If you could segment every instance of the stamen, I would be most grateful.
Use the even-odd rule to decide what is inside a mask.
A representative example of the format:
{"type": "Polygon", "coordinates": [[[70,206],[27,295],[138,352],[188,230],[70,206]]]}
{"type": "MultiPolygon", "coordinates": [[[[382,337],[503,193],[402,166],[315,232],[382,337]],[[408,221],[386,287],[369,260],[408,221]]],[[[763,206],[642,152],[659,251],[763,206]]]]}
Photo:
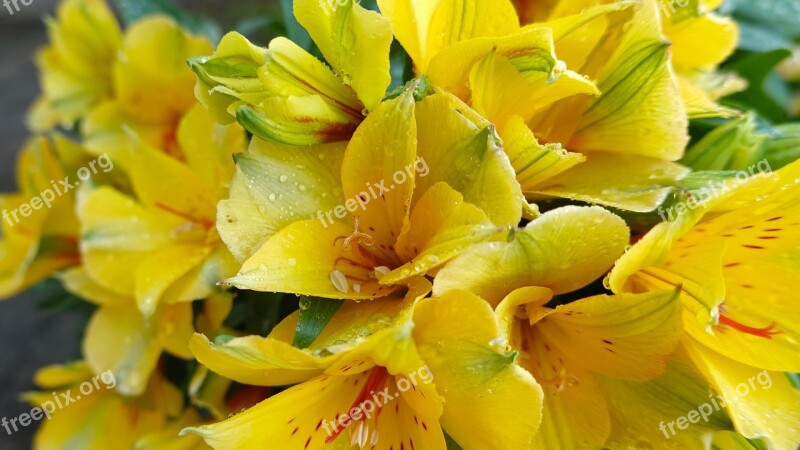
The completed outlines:
{"type": "MultiPolygon", "coordinates": [[[[355,399],[351,407],[347,411],[359,408],[376,393],[382,391],[390,377],[387,369],[381,366],[377,366],[372,369],[369,375],[366,382],[355,399]]],[[[356,435],[358,435],[358,442],[366,441],[369,436],[369,430],[363,418],[362,419],[359,426],[355,430],[356,435]]],[[[326,438],[326,445],[331,443],[348,427],[343,427],[336,430],[326,438]]],[[[376,420],[381,410],[381,405],[376,405],[374,417],[376,420]]],[[[351,439],[354,436],[351,428],[351,439]]],[[[352,420],[350,425],[353,425],[352,420]]]]}
{"type": "Polygon", "coordinates": [[[776,322],[772,322],[769,326],[761,328],[750,327],[735,321],[720,313],[719,320],[720,324],[744,333],[763,338],[770,339],[775,335],[783,333],[783,331],[778,330],[776,331],[772,330],[776,327],[776,322]]]}

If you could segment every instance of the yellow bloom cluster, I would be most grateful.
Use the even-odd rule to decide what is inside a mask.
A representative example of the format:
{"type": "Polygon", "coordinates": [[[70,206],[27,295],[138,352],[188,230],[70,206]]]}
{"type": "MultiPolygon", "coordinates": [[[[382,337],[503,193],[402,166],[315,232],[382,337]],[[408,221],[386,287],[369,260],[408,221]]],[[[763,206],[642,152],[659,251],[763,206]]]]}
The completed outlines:
{"type": "Polygon", "coordinates": [[[736,22],[716,15],[717,1],[595,0],[376,0],[380,13],[351,0],[294,0],[294,16],[309,33],[324,61],[282,36],[262,48],[236,32],[225,35],[216,48],[163,16],[145,18],[122,32],[103,0],[64,0],[57,17],[46,22],[52,42],[38,57],[44,92],[29,115],[32,130],[43,133],[24,150],[19,167],[20,193],[2,197],[3,208],[11,210],[102,154],[113,161],[116,169],[84,183],[16,226],[5,222],[0,250],[0,295],[8,296],[54,274],[69,291],[97,306],[86,331],[82,363],[44,369],[36,381],[46,390],[65,389],[106,370],[115,375],[116,386],[45,422],[36,439],[37,448],[398,449],[464,450],[698,448],[795,450],[800,442],[800,394],[784,372],[800,372],[800,313],[794,288],[800,281],[800,163],[720,181],[719,195],[690,200],[677,217],[632,233],[631,217],[647,216],[684,192],[681,182],[693,171],[682,164],[690,119],[738,115],[716,101],[745,86],[737,77],[716,70],[736,47],[736,22]],[[264,338],[226,327],[235,295],[244,291],[309,295],[264,338]],[[413,63],[413,78],[391,91],[390,48],[396,38],[413,63]],[[166,376],[164,356],[199,362],[183,394],[166,376]],[[80,146],[52,131],[55,126],[78,126],[80,146]],[[305,343],[297,339],[309,317],[319,327],[305,343]]]}

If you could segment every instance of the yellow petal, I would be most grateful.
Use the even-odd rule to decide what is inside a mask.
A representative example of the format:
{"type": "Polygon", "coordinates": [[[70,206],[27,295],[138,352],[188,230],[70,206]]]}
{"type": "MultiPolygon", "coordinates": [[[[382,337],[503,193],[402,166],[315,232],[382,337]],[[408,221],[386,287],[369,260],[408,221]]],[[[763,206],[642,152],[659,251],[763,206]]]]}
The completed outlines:
{"type": "Polygon", "coordinates": [[[678,72],[713,68],[729,57],[736,47],[739,36],[738,28],[734,20],[718,16],[712,13],[698,15],[679,21],[666,21],[664,31],[672,45],[672,60],[675,67],[678,72]],[[696,42],[703,42],[704,46],[697,46],[696,42]]]}
{"type": "Polygon", "coordinates": [[[476,38],[504,36],[515,33],[519,28],[519,21],[512,3],[507,0],[492,1],[484,0],[438,0],[430,1],[408,0],[379,0],[378,4],[383,14],[390,18],[397,38],[412,58],[418,74],[428,73],[428,64],[438,52],[458,42],[476,38]]]}
{"type": "Polygon", "coordinates": [[[393,39],[390,21],[374,11],[367,10],[353,0],[330,2],[321,2],[317,0],[299,0],[294,3],[294,13],[300,23],[304,26],[320,49],[322,53],[346,85],[351,86],[367,109],[371,110],[375,108],[384,96],[391,81],[389,54],[390,46],[393,39]]]}
{"type": "Polygon", "coordinates": [[[633,155],[617,154],[601,152],[592,152],[586,156],[585,162],[545,181],[534,189],[535,194],[565,198],[612,207],[623,210],[639,212],[649,212],[654,210],[665,201],[668,195],[675,190],[679,180],[689,173],[689,169],[675,163],[658,159],[633,155]]]}
{"type": "Polygon", "coordinates": [[[677,450],[691,448],[705,448],[715,431],[733,428],[725,412],[713,406],[709,384],[682,349],[681,350],[670,358],[664,375],[654,380],[642,382],[630,382],[607,377],[598,377],[598,381],[606,392],[612,419],[612,434],[606,444],[607,448],[627,448],[650,445],[654,448],[677,450]]]}
{"type": "MultiPolygon", "coordinates": [[[[348,376],[323,375],[288,389],[231,418],[216,424],[184,429],[181,434],[193,433],[202,436],[209,445],[216,449],[261,448],[275,446],[279,448],[318,450],[329,448],[350,448],[351,435],[358,427],[347,417],[360,390],[359,386],[365,386],[370,371],[348,376]],[[326,439],[341,432],[332,444],[327,444],[326,439]],[[340,423],[349,424],[343,433],[340,423]],[[264,423],[274,424],[264,428],[264,423]]],[[[401,395],[382,408],[377,427],[373,428],[374,415],[364,424],[369,426],[369,439],[377,430],[379,448],[400,448],[401,442],[410,447],[409,439],[420,444],[421,448],[443,448],[444,440],[435,417],[425,416],[426,412],[413,410],[401,395]],[[428,424],[426,431],[413,420],[418,416],[428,424]]]]}
{"type": "Polygon", "coordinates": [[[227,111],[231,105],[241,99],[241,94],[251,95],[256,94],[268,95],[265,87],[258,76],[258,69],[266,63],[267,50],[252,44],[243,36],[236,32],[231,32],[223,36],[212,56],[191,58],[188,63],[197,76],[197,83],[195,87],[195,95],[201,104],[208,109],[214,120],[222,124],[229,124],[234,122],[234,117],[227,111]]]}
{"type": "Polygon", "coordinates": [[[212,226],[215,216],[214,205],[215,195],[190,168],[179,161],[154,148],[147,146],[141,146],[132,157],[131,176],[134,188],[138,198],[142,204],[150,208],[160,209],[190,221],[200,226],[212,226]]]}
{"type": "Polygon", "coordinates": [[[136,269],[150,256],[150,252],[163,248],[172,243],[175,230],[184,225],[183,219],[159,210],[147,210],[128,197],[109,187],[102,187],[89,193],[79,206],[79,214],[82,220],[81,249],[84,264],[91,277],[103,287],[118,294],[133,296],[135,281],[130,272],[136,269]]]}
{"type": "Polygon", "coordinates": [[[142,145],[142,141],[151,146],[173,155],[180,155],[181,151],[175,139],[175,129],[174,124],[146,124],[135,121],[127,117],[120,104],[116,102],[106,102],[93,109],[81,124],[81,133],[88,151],[97,156],[107,154],[117,167],[129,174],[131,155],[135,154],[142,145]]]}
{"type": "MultiPolygon", "coordinates": [[[[700,86],[691,78],[679,75],[677,80],[680,93],[686,108],[689,119],[695,119],[713,117],[734,117],[739,114],[736,110],[724,107],[715,102],[714,98],[700,86]]],[[[737,84],[735,79],[731,79],[723,83],[737,84]]]]}
{"type": "Polygon", "coordinates": [[[484,241],[505,230],[496,228],[481,210],[473,205],[464,202],[462,196],[444,183],[437,183],[428,190],[417,203],[411,215],[409,225],[400,235],[397,241],[396,250],[402,259],[407,263],[382,277],[380,283],[390,285],[412,276],[423,274],[444,264],[473,244],[484,241]]]}
{"type": "Polygon", "coordinates": [[[439,272],[434,283],[434,295],[440,295],[452,289],[466,289],[479,295],[495,305],[515,289],[528,286],[548,287],[557,294],[569,292],[581,288],[601,276],[624,251],[629,239],[629,232],[623,220],[600,207],[581,207],[569,206],[546,213],[518,232],[512,242],[482,244],[474,247],[452,261],[439,272]],[[585,234],[587,227],[594,229],[595,233],[585,234]],[[485,271],[486,267],[493,267],[493,271],[485,271]]]}
{"type": "MultiPolygon", "coordinates": [[[[341,164],[345,148],[344,142],[305,148],[299,148],[253,139],[248,153],[237,156],[236,174],[231,182],[229,198],[221,201],[218,206],[217,228],[223,240],[238,261],[244,261],[254,254],[269,237],[291,223],[318,214],[322,216],[344,202],[341,184],[341,164]]],[[[334,221],[332,217],[324,220],[334,221]]]]}
{"type": "Polygon", "coordinates": [[[441,423],[445,430],[465,449],[495,449],[530,448],[541,418],[542,390],[530,374],[515,363],[516,353],[506,353],[499,342],[503,337],[497,318],[488,303],[467,291],[453,291],[440,298],[423,299],[416,307],[414,334],[420,353],[434,377],[434,381],[445,402],[441,423]]]}
{"type": "Polygon", "coordinates": [[[60,388],[71,385],[77,384],[92,376],[92,370],[85,361],[79,361],[63,365],[53,365],[43,367],[36,372],[34,379],[35,384],[43,389],[51,389],[60,388]]]}
{"type": "Polygon", "coordinates": [[[663,372],[666,361],[677,345],[682,334],[681,308],[678,292],[661,292],[644,294],[626,294],[615,296],[595,296],[557,307],[543,320],[535,324],[538,330],[552,343],[564,353],[570,355],[584,355],[577,363],[588,371],[631,381],[642,381],[655,378],[663,372]]]}
{"type": "Polygon", "coordinates": [[[180,431],[185,427],[201,423],[202,421],[199,412],[193,409],[187,409],[183,416],[176,420],[171,421],[168,426],[157,432],[149,433],[140,439],[135,443],[133,448],[137,450],[206,450],[210,449],[199,436],[190,436],[178,437],[180,431]]]}
{"type": "MultiPolygon", "coordinates": [[[[567,152],[557,144],[540,145],[533,133],[519,116],[514,116],[509,121],[505,129],[501,132],[505,142],[504,148],[517,175],[517,179],[526,195],[536,191],[536,187],[557,175],[585,161],[586,157],[580,154],[567,152]]],[[[609,178],[605,178],[605,182],[609,182],[609,178]]]]}
{"type": "Polygon", "coordinates": [[[393,288],[379,285],[374,269],[375,262],[351,248],[347,240],[353,233],[353,229],[339,222],[335,222],[327,226],[318,220],[306,220],[291,224],[272,237],[246,262],[237,276],[225,282],[238,288],[269,292],[285,292],[329,298],[368,299],[385,296],[392,292],[393,288]]]}
{"type": "Polygon", "coordinates": [[[541,426],[536,434],[533,448],[564,448],[585,449],[602,447],[610,432],[610,419],[604,393],[597,383],[593,374],[572,363],[573,358],[559,349],[536,327],[532,328],[526,323],[520,321],[519,325],[527,335],[522,346],[512,345],[523,350],[520,359],[520,365],[537,377],[537,381],[541,381],[544,394],[544,401],[541,426]]]}
{"type": "Polygon", "coordinates": [[[57,20],[48,19],[48,34],[61,63],[65,65],[70,72],[82,75],[96,74],[98,73],[108,75],[111,62],[121,42],[121,35],[120,28],[112,11],[103,0],[68,0],[59,5],[57,20]]]}
{"type": "Polygon", "coordinates": [[[216,373],[241,383],[259,386],[281,386],[306,381],[320,374],[330,363],[329,359],[312,356],[309,352],[295,348],[289,344],[271,337],[248,336],[218,343],[212,343],[204,335],[195,334],[191,341],[191,349],[198,361],[216,373]]]}
{"type": "Polygon", "coordinates": [[[102,287],[93,280],[85,268],[79,267],[64,271],[58,274],[58,277],[69,292],[83,299],[99,305],[129,305],[131,301],[130,297],[118,294],[102,287]]]}
{"type": "Polygon", "coordinates": [[[233,105],[237,119],[242,127],[261,139],[297,146],[307,146],[346,140],[350,138],[361,120],[329,104],[321,96],[303,96],[277,97],[267,97],[257,105],[233,105]]]}
{"type": "Polygon", "coordinates": [[[209,112],[197,104],[182,118],[178,128],[177,135],[186,164],[216,198],[223,186],[228,184],[235,170],[233,155],[245,151],[247,147],[245,131],[237,125],[223,126],[215,124],[209,112]]]}
{"type": "Polygon", "coordinates": [[[687,347],[690,354],[700,369],[712,383],[720,394],[719,402],[724,401],[738,432],[751,439],[766,437],[776,449],[787,450],[794,450],[800,440],[800,429],[796,428],[800,420],[800,394],[784,373],[769,371],[736,362],[690,339],[686,339],[687,347]]]}
{"type": "Polygon", "coordinates": [[[317,95],[324,99],[330,104],[352,115],[356,118],[361,118],[363,108],[355,93],[345,85],[340,77],[321,61],[293,42],[285,38],[280,37],[271,41],[264,66],[259,69],[259,76],[264,87],[273,95],[288,96],[292,95],[297,96],[317,95]]]}
{"type": "Polygon", "coordinates": [[[88,326],[84,340],[83,351],[87,361],[96,374],[111,370],[117,381],[116,389],[124,395],[137,396],[144,392],[151,374],[155,370],[162,348],[154,328],[146,325],[135,306],[104,306],[95,313],[88,326]]]}
{"type": "Polygon", "coordinates": [[[500,226],[516,226],[521,218],[523,197],[512,166],[502,148],[502,143],[496,133],[495,127],[484,120],[460,100],[442,91],[438,91],[417,104],[416,114],[418,126],[418,153],[419,163],[413,168],[418,172],[413,205],[435,183],[444,182],[463,195],[465,201],[482,209],[494,224],[500,226]]]}
{"type": "MultiPolygon", "coordinates": [[[[50,276],[59,270],[79,263],[76,250],[77,222],[74,210],[74,194],[63,187],[67,162],[85,156],[83,149],[57,134],[48,138],[38,138],[30,141],[21,152],[16,169],[20,193],[0,196],[2,240],[0,240],[0,297],[8,297],[50,276]]],[[[65,182],[74,184],[74,179],[65,182]]]]}
{"type": "Polygon", "coordinates": [[[564,142],[569,149],[579,151],[595,151],[620,152],[676,161],[681,157],[688,139],[686,128],[688,122],[668,60],[668,49],[662,38],[655,1],[646,1],[626,24],[620,21],[607,31],[601,46],[592,53],[590,61],[583,67],[576,67],[580,72],[597,79],[597,85],[602,93],[599,97],[571,104],[567,101],[556,115],[549,111],[535,121],[534,131],[551,142],[564,142]],[[556,129],[565,121],[577,123],[577,127],[571,137],[556,129]],[[624,27],[625,33],[618,34],[619,27],[624,27]]]}
{"type": "Polygon", "coordinates": [[[147,318],[154,314],[161,301],[163,296],[172,284],[202,262],[205,257],[214,249],[210,247],[194,245],[174,245],[150,255],[135,272],[135,295],[137,304],[141,313],[147,318]]]}
{"type": "Polygon", "coordinates": [[[351,211],[358,220],[359,229],[372,237],[375,243],[383,253],[388,253],[388,247],[393,245],[408,220],[411,200],[419,174],[414,170],[417,150],[417,125],[415,117],[414,88],[409,88],[401,97],[384,102],[369,115],[353,137],[346,151],[342,167],[342,184],[345,197],[356,205],[351,211]]]}
{"type": "Polygon", "coordinates": [[[436,51],[441,50],[437,48],[429,49],[429,36],[433,15],[441,0],[378,0],[378,5],[383,16],[388,17],[391,21],[395,37],[400,42],[415,64],[418,73],[426,73],[427,63],[436,51]]]}
{"type": "Polygon", "coordinates": [[[517,113],[527,122],[537,113],[559,100],[578,94],[599,94],[597,88],[589,81],[578,74],[564,69],[559,63],[551,67],[549,72],[534,64],[532,68],[527,66],[530,62],[520,58],[514,60],[492,52],[475,65],[470,75],[470,85],[472,92],[472,106],[502,130],[509,118],[517,113]]]}
{"type": "Polygon", "coordinates": [[[796,356],[800,348],[798,344],[800,310],[787,301],[793,294],[791,288],[800,277],[800,273],[782,265],[767,264],[755,261],[724,268],[726,294],[722,316],[712,333],[706,329],[706,324],[693,317],[686,317],[686,332],[704,345],[738,362],[776,371],[800,372],[800,361],[796,356]]]}
{"type": "Polygon", "coordinates": [[[194,95],[195,76],[185,62],[190,57],[212,53],[207,39],[190,35],[182,29],[171,19],[165,16],[147,17],[133,24],[127,31],[114,71],[115,88],[120,105],[128,116],[140,122],[151,124],[173,123],[196,102],[194,95]]]}

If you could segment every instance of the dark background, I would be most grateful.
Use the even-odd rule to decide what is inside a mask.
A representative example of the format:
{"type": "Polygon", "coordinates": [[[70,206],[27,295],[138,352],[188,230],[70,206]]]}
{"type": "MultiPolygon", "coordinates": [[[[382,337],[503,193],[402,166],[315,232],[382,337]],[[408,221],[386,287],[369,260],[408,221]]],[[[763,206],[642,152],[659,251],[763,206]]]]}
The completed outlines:
{"type": "MultiPolygon", "coordinates": [[[[18,401],[19,392],[34,389],[32,378],[36,370],[42,366],[70,361],[80,358],[80,337],[85,319],[78,313],[45,314],[37,305],[45,299],[43,290],[34,289],[19,296],[0,302],[0,419],[15,417],[24,412],[29,412],[31,407],[18,401]]],[[[21,6],[21,11],[10,16],[0,0],[0,192],[12,192],[16,190],[15,169],[16,155],[30,135],[24,126],[24,114],[39,92],[36,71],[32,61],[36,49],[47,42],[41,16],[54,13],[56,0],[36,0],[28,7],[21,6]]],[[[231,17],[242,17],[241,8],[276,9],[277,0],[248,0],[235,2],[220,0],[189,0],[181,2],[190,10],[207,14],[221,22],[224,29],[231,29],[231,17]]],[[[10,436],[0,426],[0,450],[30,449],[36,423],[10,436]]]]}

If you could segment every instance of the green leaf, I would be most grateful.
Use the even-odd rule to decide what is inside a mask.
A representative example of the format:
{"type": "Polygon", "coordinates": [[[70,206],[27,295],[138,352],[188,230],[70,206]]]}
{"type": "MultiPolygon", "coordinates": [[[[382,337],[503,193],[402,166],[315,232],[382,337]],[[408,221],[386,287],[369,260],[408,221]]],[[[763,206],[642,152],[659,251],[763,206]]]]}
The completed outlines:
{"type": "Polygon", "coordinates": [[[752,164],[759,160],[760,150],[768,135],[756,132],[756,123],[754,114],[748,114],[747,116],[729,121],[713,130],[692,146],[686,153],[684,157],[680,162],[698,171],[721,170],[739,170],[746,169],[752,164]]]}
{"type": "Polygon", "coordinates": [[[249,334],[265,336],[290,312],[282,313],[285,295],[276,293],[266,293],[251,291],[239,291],[234,299],[233,308],[224,323],[226,327],[244,331],[249,334]]]}
{"type": "Polygon", "coordinates": [[[778,78],[774,68],[782,61],[792,54],[787,50],[781,49],[763,53],[751,54],[738,59],[724,69],[736,72],[748,81],[749,85],[747,90],[733,95],[725,99],[725,103],[743,110],[753,109],[766,118],[775,123],[785,122],[787,116],[786,99],[783,95],[788,91],[787,84],[778,78]]]}
{"type": "Polygon", "coordinates": [[[32,287],[31,292],[37,300],[37,307],[47,315],[54,315],[71,311],[84,313],[87,315],[91,314],[96,308],[94,305],[68,292],[58,280],[54,278],[50,278],[42,281],[32,287]]]}
{"type": "Polygon", "coordinates": [[[770,138],[764,143],[762,156],[768,161],[773,169],[776,170],[800,159],[800,123],[788,123],[773,127],[768,131],[770,138]]]}
{"type": "Polygon", "coordinates": [[[219,25],[210,18],[190,13],[175,4],[170,0],[115,0],[123,20],[127,25],[149,15],[160,14],[164,14],[171,17],[182,26],[194,33],[204,35],[209,38],[211,42],[216,44],[222,36],[222,31],[219,25]]]}
{"type": "Polygon", "coordinates": [[[396,39],[391,45],[390,60],[391,64],[390,69],[392,80],[392,82],[389,87],[389,91],[392,91],[408,82],[409,80],[413,78],[413,64],[409,56],[396,39]]]}
{"type": "Polygon", "coordinates": [[[341,300],[335,300],[312,297],[305,297],[300,300],[300,311],[293,346],[300,348],[308,348],[320,334],[324,328],[345,301],[341,300]]]}

